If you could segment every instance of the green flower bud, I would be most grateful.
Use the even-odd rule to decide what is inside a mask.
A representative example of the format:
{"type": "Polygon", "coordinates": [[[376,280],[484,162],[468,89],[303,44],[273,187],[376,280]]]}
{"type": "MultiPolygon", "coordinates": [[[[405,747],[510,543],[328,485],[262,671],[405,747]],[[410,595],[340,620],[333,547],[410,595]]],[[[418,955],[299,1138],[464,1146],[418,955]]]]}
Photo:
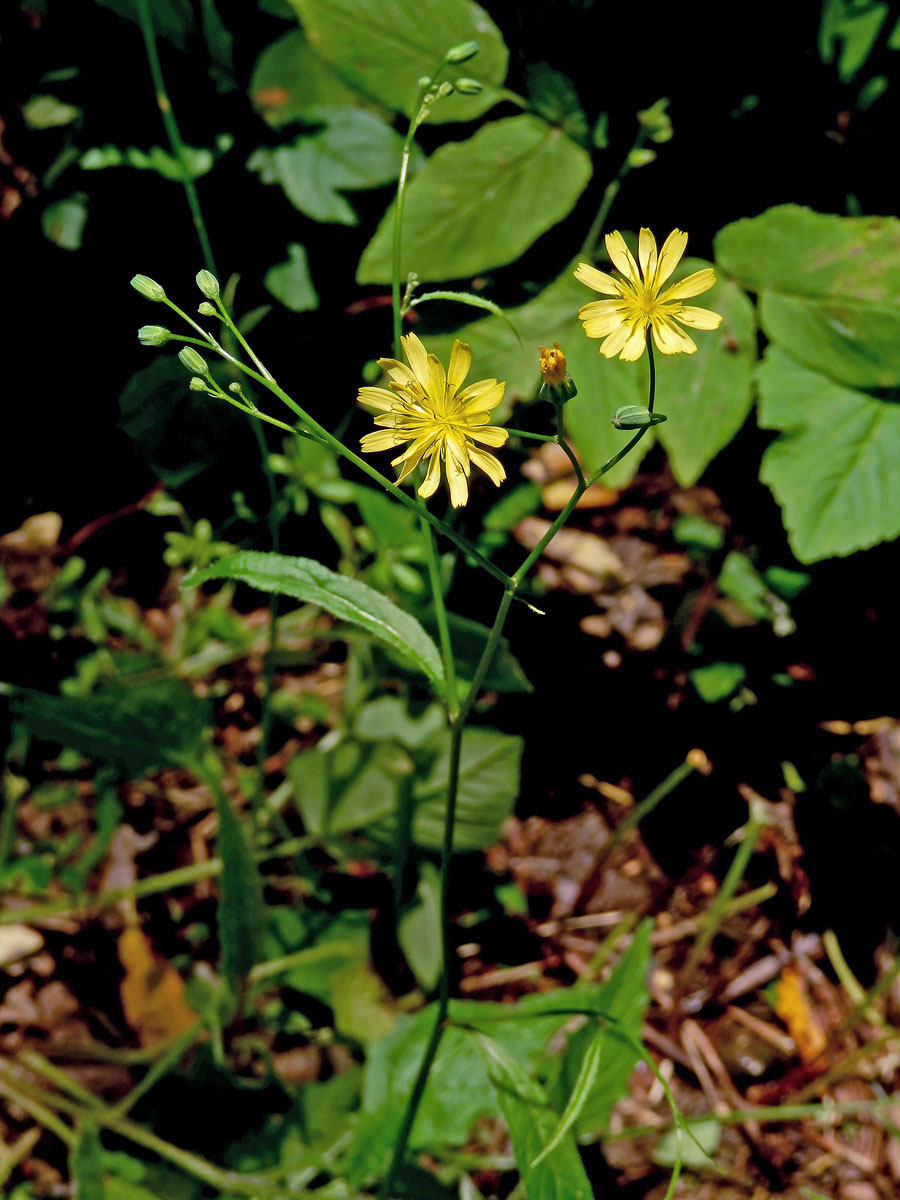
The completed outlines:
{"type": "Polygon", "coordinates": [[[210,271],[204,269],[199,272],[196,277],[196,283],[201,292],[209,299],[214,299],[219,296],[220,290],[218,281],[210,271]]]}
{"type": "Polygon", "coordinates": [[[649,164],[656,160],[657,155],[655,151],[649,148],[637,148],[630,151],[627,159],[629,167],[634,168],[639,168],[649,164]]]}
{"type": "Polygon", "coordinates": [[[138,336],[142,345],[147,346],[161,346],[168,342],[173,336],[167,328],[149,325],[140,328],[138,332],[138,336]]]}
{"type": "Polygon", "coordinates": [[[237,395],[242,395],[242,389],[240,384],[236,381],[229,384],[229,391],[237,395]]]}
{"type": "Polygon", "coordinates": [[[472,78],[464,77],[455,80],[455,87],[458,92],[468,95],[476,95],[483,91],[483,85],[477,80],[472,78]]]}
{"type": "Polygon", "coordinates": [[[194,376],[189,383],[190,390],[199,392],[200,391],[207,393],[209,392],[209,388],[206,382],[201,378],[194,376]]]}
{"type": "Polygon", "coordinates": [[[191,346],[185,346],[179,352],[178,357],[184,367],[194,375],[202,374],[206,376],[209,372],[208,366],[202,357],[191,346]]]}
{"type": "Polygon", "coordinates": [[[446,97],[452,94],[454,90],[454,84],[448,81],[444,81],[440,85],[436,94],[440,97],[446,97]]]}
{"type": "Polygon", "coordinates": [[[647,407],[629,405],[620,407],[613,413],[612,422],[615,427],[621,429],[636,429],[665,422],[667,418],[664,414],[655,412],[651,413],[647,407]]]}
{"type": "Polygon", "coordinates": [[[432,82],[431,76],[424,75],[419,78],[417,85],[419,90],[424,90],[430,86],[432,82]]]}
{"type": "Polygon", "coordinates": [[[207,301],[203,301],[198,307],[198,314],[205,316],[216,316],[218,315],[216,307],[207,301]]]}
{"type": "Polygon", "coordinates": [[[466,62],[477,54],[479,50],[479,45],[475,40],[470,40],[456,45],[447,51],[445,58],[446,63],[459,64],[466,62]]]}
{"type": "Polygon", "coordinates": [[[158,283],[146,276],[139,274],[133,277],[130,282],[132,287],[148,299],[152,301],[160,302],[166,300],[166,294],[163,288],[158,283]]]}

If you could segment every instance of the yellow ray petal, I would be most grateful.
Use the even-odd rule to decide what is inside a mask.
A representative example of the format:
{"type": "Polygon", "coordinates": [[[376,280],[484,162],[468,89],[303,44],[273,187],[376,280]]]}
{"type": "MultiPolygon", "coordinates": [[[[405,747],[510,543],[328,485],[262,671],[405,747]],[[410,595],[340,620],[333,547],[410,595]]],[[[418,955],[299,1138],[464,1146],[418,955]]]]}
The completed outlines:
{"type": "Polygon", "coordinates": [[[403,443],[407,440],[394,429],[379,429],[362,437],[360,443],[364,452],[369,453],[390,449],[403,443]]]}
{"type": "Polygon", "coordinates": [[[460,458],[454,448],[448,442],[446,449],[445,467],[450,491],[451,504],[455,509],[464,506],[468,499],[468,485],[466,472],[464,466],[464,460],[460,458]]]}
{"type": "Polygon", "coordinates": [[[397,405],[397,398],[394,393],[379,387],[366,386],[359,389],[357,400],[359,404],[372,410],[383,412],[391,412],[397,405]]]}
{"type": "Polygon", "coordinates": [[[468,428],[468,437],[484,444],[498,447],[505,444],[509,435],[507,430],[497,426],[483,425],[468,428]]]}
{"type": "Polygon", "coordinates": [[[683,299],[698,295],[714,286],[716,280],[715,271],[711,268],[705,268],[690,275],[666,289],[659,297],[660,303],[683,299]]]}
{"type": "Polygon", "coordinates": [[[446,410],[446,376],[443,366],[435,354],[428,354],[427,359],[428,378],[426,391],[436,412],[442,416],[446,410]]]}
{"type": "Polygon", "coordinates": [[[654,288],[658,289],[671,274],[683,256],[687,243],[687,234],[675,228],[668,236],[661,250],[653,284],[654,288]]]}
{"type": "Polygon", "coordinates": [[[485,472],[494,484],[498,486],[506,479],[506,473],[502,465],[496,457],[476,447],[470,447],[469,454],[472,462],[485,472]]]}
{"type": "Polygon", "coordinates": [[[601,338],[613,332],[618,326],[627,322],[620,310],[616,309],[606,314],[593,317],[584,320],[584,329],[586,336],[594,338],[601,338]]]}
{"type": "Polygon", "coordinates": [[[418,489],[418,494],[426,499],[434,493],[440,482],[440,472],[441,456],[439,447],[435,446],[430,458],[425,478],[418,489]]]}
{"type": "Polygon", "coordinates": [[[619,283],[610,275],[586,263],[580,263],[574,272],[575,277],[581,282],[602,294],[616,296],[620,294],[621,290],[619,283]]]}
{"type": "Polygon", "coordinates": [[[471,348],[468,344],[457,340],[453,344],[447,376],[448,395],[451,399],[461,386],[471,366],[472,356],[471,348]]]}
{"type": "Polygon", "coordinates": [[[711,330],[717,328],[722,320],[722,316],[710,310],[691,306],[682,306],[674,318],[679,322],[690,327],[703,330],[711,330]]]}
{"type": "Polygon", "coordinates": [[[600,352],[605,358],[612,358],[618,355],[628,340],[634,329],[641,325],[633,325],[623,322],[601,343],[600,352]]]}
{"type": "Polygon", "coordinates": [[[636,287],[640,287],[642,282],[636,263],[620,232],[615,231],[606,235],[605,242],[608,255],[614,266],[636,287]]]}
{"type": "Polygon", "coordinates": [[[651,231],[646,228],[641,228],[639,234],[639,243],[638,247],[640,268],[646,284],[652,284],[656,270],[658,258],[657,246],[655,238],[651,231]]]}
{"type": "Polygon", "coordinates": [[[427,390],[429,378],[427,352],[422,342],[413,332],[400,339],[401,343],[413,373],[420,384],[427,390]]]}
{"type": "Polygon", "coordinates": [[[670,320],[659,320],[653,323],[653,333],[655,344],[660,351],[665,354],[685,353],[692,354],[698,349],[692,339],[670,320]]]}
{"type": "Polygon", "coordinates": [[[635,361],[640,358],[644,351],[646,344],[646,321],[638,321],[631,331],[619,355],[620,359],[624,361],[635,361]]]}
{"type": "Polygon", "coordinates": [[[479,385],[474,385],[460,393],[457,398],[463,404],[465,417],[482,412],[489,412],[499,404],[503,397],[506,385],[505,381],[497,382],[491,381],[490,386],[483,388],[479,385]]]}

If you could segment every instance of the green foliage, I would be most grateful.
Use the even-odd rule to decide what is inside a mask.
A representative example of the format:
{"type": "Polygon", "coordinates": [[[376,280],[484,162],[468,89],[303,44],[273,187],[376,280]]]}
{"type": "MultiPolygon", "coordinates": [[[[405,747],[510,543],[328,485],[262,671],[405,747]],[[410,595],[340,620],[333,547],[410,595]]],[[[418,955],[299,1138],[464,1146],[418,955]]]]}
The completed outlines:
{"type": "MultiPolygon", "coordinates": [[[[524,114],[484,125],[470,140],[445,144],[436,151],[408,187],[404,217],[404,242],[401,260],[401,279],[412,269],[421,277],[434,280],[461,278],[514,261],[543,233],[568,214],[592,175],[589,155],[560,130],[531,115],[524,114]]],[[[389,282],[394,218],[391,206],[362,257],[357,274],[359,283],[389,282]]]]}
{"type": "Polygon", "coordinates": [[[104,1182],[103,1167],[103,1155],[98,1128],[91,1120],[85,1120],[80,1126],[76,1140],[70,1152],[69,1165],[75,1200],[107,1200],[107,1193],[104,1182]]]}
{"type": "Polygon", "coordinates": [[[397,932],[399,943],[410,967],[418,981],[426,992],[431,992],[438,983],[443,963],[441,934],[440,899],[440,874],[431,863],[424,862],[420,869],[415,903],[400,916],[397,932]]]}
{"type": "Polygon", "coordinates": [[[334,66],[347,84],[390,109],[412,116],[416,100],[418,78],[435,73],[449,48],[472,39],[480,46],[476,57],[463,65],[445,67],[440,76],[441,81],[474,76],[485,86],[480,95],[454,95],[441,99],[434,107],[431,122],[463,121],[482,115],[500,99],[498,89],[506,77],[508,53],[499,30],[483,8],[469,0],[395,0],[388,12],[373,6],[369,0],[290,0],[303,24],[312,46],[334,66]]]}
{"type": "Polygon", "coordinates": [[[900,24],[887,3],[872,2],[868,0],[825,0],[822,6],[818,43],[820,57],[824,63],[837,62],[838,74],[843,84],[851,81],[865,64],[887,19],[895,22],[886,44],[893,49],[900,49],[900,24]]]}
{"type": "Polygon", "coordinates": [[[802,562],[812,562],[834,555],[845,555],[900,535],[900,408],[833,381],[793,360],[776,347],[771,347],[759,371],[760,425],[783,433],[764,453],[760,477],[773,491],[782,508],[793,551],[802,562]]]}
{"type": "Polygon", "coordinates": [[[735,662],[716,662],[692,670],[689,674],[691,682],[702,700],[707,703],[715,703],[732,695],[741,685],[746,677],[746,669],[743,664],[735,662]]]}
{"type": "Polygon", "coordinates": [[[398,176],[400,162],[401,139],[382,119],[372,112],[353,107],[334,110],[328,114],[328,123],[317,132],[300,136],[293,143],[275,148],[261,147],[252,154],[247,164],[249,170],[258,172],[264,184],[279,183],[292,205],[316,221],[354,225],[358,223],[357,214],[340,192],[368,189],[390,182],[398,176]]]}
{"type": "Polygon", "coordinates": [[[183,765],[195,761],[201,750],[209,720],[209,704],[194,695],[181,681],[169,676],[140,682],[110,682],[92,695],[73,697],[20,692],[13,695],[12,705],[14,713],[24,719],[34,736],[73,749],[88,757],[114,765],[128,777],[134,777],[151,769],[171,763],[183,765]]]}
{"type": "Polygon", "coordinates": [[[548,122],[559,127],[573,140],[586,147],[590,140],[590,128],[574,85],[566,75],[549,67],[545,62],[528,65],[526,73],[529,94],[534,110],[548,122]]]}
{"type": "Polygon", "coordinates": [[[63,127],[77,120],[81,114],[81,109],[62,101],[53,95],[35,95],[22,107],[22,114],[28,128],[40,130],[63,127]]]}
{"type": "MultiPolygon", "coordinates": [[[[179,158],[158,146],[153,146],[146,152],[134,147],[119,148],[110,144],[88,150],[80,157],[79,164],[83,170],[90,171],[125,166],[140,170],[150,170],[173,182],[182,182],[183,176],[182,164],[179,158]]],[[[215,151],[187,146],[183,148],[185,164],[192,179],[200,178],[211,170],[217,158],[228,151],[234,142],[231,134],[220,134],[216,140],[215,151]]]]}
{"type": "Polygon", "coordinates": [[[49,204],[41,212],[41,222],[43,233],[50,241],[64,249],[72,251],[80,249],[88,214],[86,193],[80,192],[49,204]]]}
{"type": "Polygon", "coordinates": [[[247,834],[222,786],[216,759],[207,759],[207,776],[215,796],[218,819],[218,852],[222,861],[217,919],[223,969],[226,979],[233,984],[248,973],[261,958],[265,923],[262,877],[253,858],[247,834]]]}
{"type": "Polygon", "coordinates": [[[288,260],[270,268],[266,273],[263,284],[272,295],[292,311],[299,312],[314,310],[318,307],[319,300],[310,275],[306,250],[302,244],[292,243],[287,246],[288,260]]]}
{"type": "Polygon", "coordinates": [[[228,578],[243,582],[261,591],[286,595],[315,604],[339,619],[361,627],[377,639],[383,641],[440,687],[444,681],[443,667],[438,649],[417,620],[384,596],[360,581],[335,573],[314,560],[253,552],[241,552],[189,577],[185,586],[194,586],[213,578],[228,578]]]}
{"type": "MultiPolygon", "coordinates": [[[[186,49],[187,38],[193,27],[193,12],[190,0],[153,0],[151,8],[155,32],[161,37],[170,41],[180,49],[186,49]]],[[[100,5],[136,23],[140,24],[138,0],[96,0],[100,5]]]]}
{"type": "Polygon", "coordinates": [[[344,84],[336,72],[312,47],[301,29],[293,29],[269,45],[261,54],[252,73],[249,91],[254,105],[270,126],[277,128],[296,122],[311,124],[326,123],[336,109],[345,109],[360,102],[359,95],[344,84]]]}

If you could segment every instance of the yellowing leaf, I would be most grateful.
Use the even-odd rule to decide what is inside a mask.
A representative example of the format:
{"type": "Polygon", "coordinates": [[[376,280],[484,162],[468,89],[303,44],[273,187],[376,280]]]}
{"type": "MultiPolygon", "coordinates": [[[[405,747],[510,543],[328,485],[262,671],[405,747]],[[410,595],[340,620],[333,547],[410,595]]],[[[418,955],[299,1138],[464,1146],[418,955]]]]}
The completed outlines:
{"type": "Polygon", "coordinates": [[[776,988],[775,1012],[784,1023],[804,1063],[811,1063],[824,1051],[827,1041],[827,1036],[821,1021],[810,1000],[804,976],[798,969],[789,966],[783,971],[776,988]]]}
{"type": "Polygon", "coordinates": [[[118,954],[125,973],[119,989],[126,1021],[137,1034],[142,1045],[149,1045],[169,1040],[190,1029],[198,1020],[197,1014],[189,1007],[184,998],[185,986],[181,976],[169,963],[155,956],[148,940],[138,927],[129,927],[124,930],[119,940],[118,954]]]}

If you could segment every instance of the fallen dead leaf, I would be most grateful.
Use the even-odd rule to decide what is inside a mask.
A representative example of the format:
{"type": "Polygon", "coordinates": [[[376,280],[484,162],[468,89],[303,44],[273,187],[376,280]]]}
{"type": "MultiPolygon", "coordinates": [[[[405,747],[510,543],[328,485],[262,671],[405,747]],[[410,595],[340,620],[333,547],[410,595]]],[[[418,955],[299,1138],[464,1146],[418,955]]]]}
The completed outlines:
{"type": "Polygon", "coordinates": [[[138,926],[128,926],[121,934],[118,945],[118,956],[126,972],[119,987],[124,1014],[129,1025],[137,1034],[142,1045],[150,1045],[173,1038],[191,1028],[197,1022],[197,1016],[184,999],[185,986],[181,976],[168,962],[155,956],[148,940],[138,926]]]}
{"type": "Polygon", "coordinates": [[[785,1025],[804,1063],[811,1064],[823,1053],[827,1042],[827,1036],[817,1012],[811,1002],[804,974],[795,967],[788,964],[783,971],[776,985],[775,1013],[785,1025]]]}

